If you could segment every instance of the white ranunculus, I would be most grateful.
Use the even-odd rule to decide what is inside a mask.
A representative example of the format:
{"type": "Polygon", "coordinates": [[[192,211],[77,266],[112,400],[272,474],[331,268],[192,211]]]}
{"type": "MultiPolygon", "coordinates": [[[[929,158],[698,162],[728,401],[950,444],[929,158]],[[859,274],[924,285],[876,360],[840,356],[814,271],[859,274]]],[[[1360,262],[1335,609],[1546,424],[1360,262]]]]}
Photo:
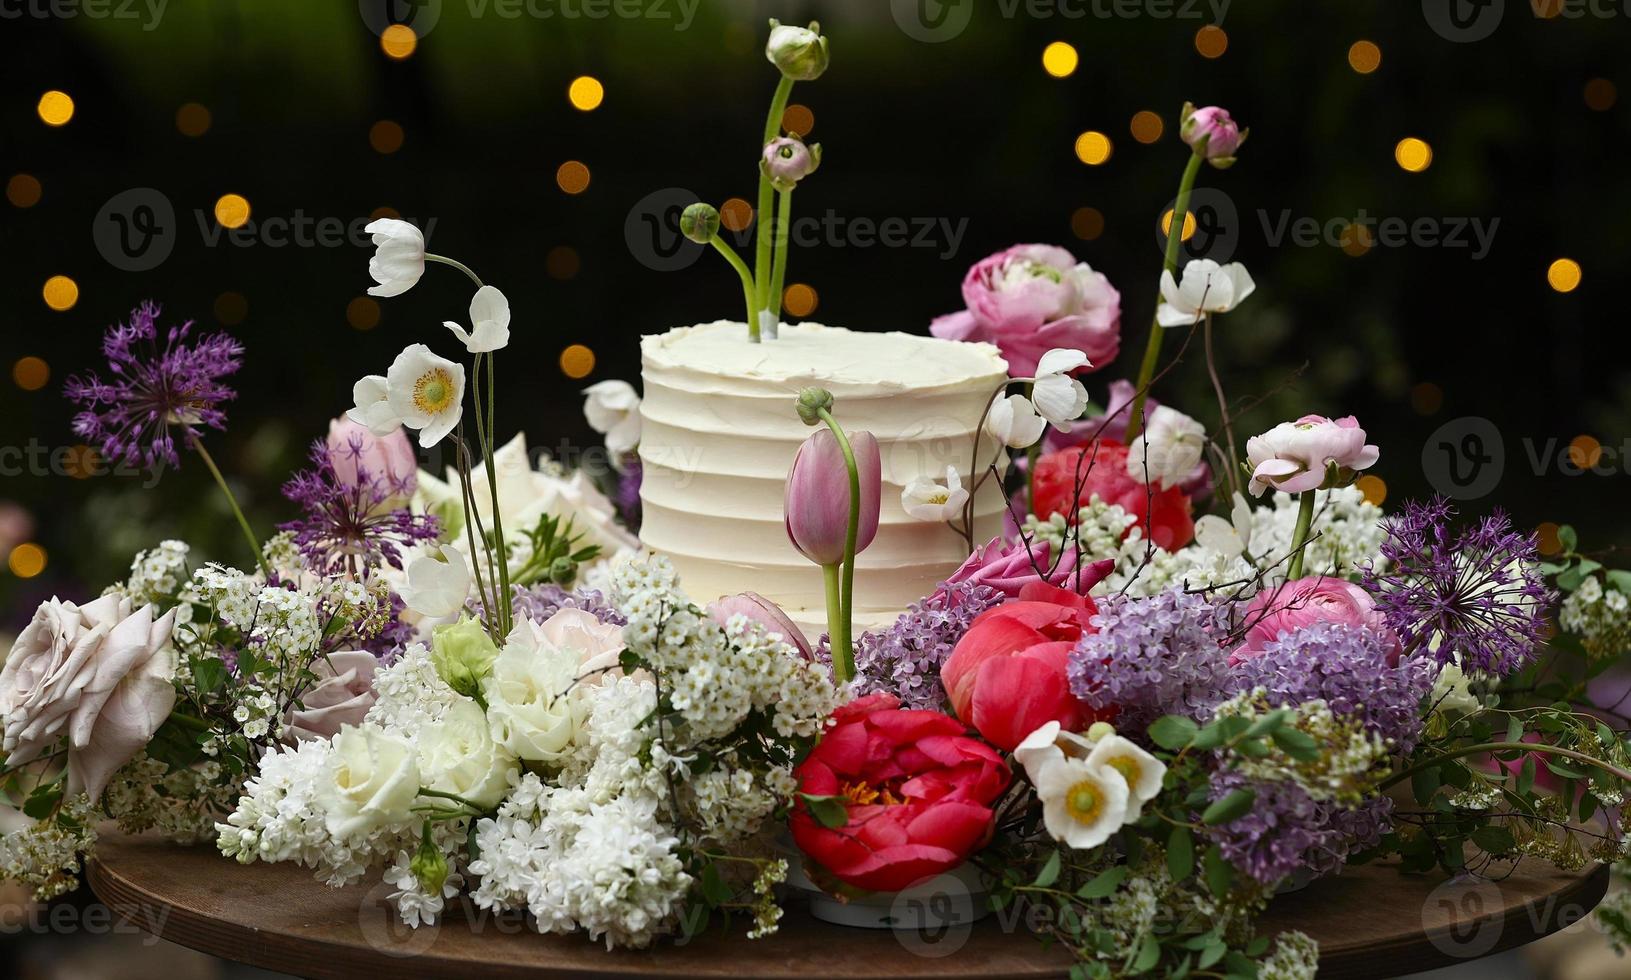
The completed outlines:
{"type": "MultiPolygon", "coordinates": [[[[391,412],[410,428],[420,431],[420,445],[424,448],[433,447],[454,430],[461,419],[465,389],[465,370],[462,365],[436,355],[424,344],[415,344],[404,349],[394,361],[387,375],[387,396],[391,412]]],[[[355,420],[368,424],[364,419],[353,416],[355,420]]]]}
{"type": "Polygon", "coordinates": [[[1230,518],[1226,520],[1216,515],[1205,515],[1195,521],[1195,539],[1202,547],[1224,557],[1236,557],[1245,555],[1250,546],[1253,524],[1251,509],[1244,495],[1238,492],[1233,495],[1233,503],[1230,518]]]}
{"type": "Polygon", "coordinates": [[[387,297],[401,294],[416,284],[424,273],[426,248],[423,235],[417,227],[408,222],[397,219],[378,219],[365,226],[364,231],[371,234],[376,250],[370,260],[369,271],[378,284],[367,291],[372,295],[387,297]]]}
{"type": "Polygon", "coordinates": [[[641,433],[640,396],[628,382],[619,380],[606,380],[584,389],[584,415],[590,427],[603,436],[605,445],[615,461],[635,449],[639,442],[641,433]]]}
{"type": "Polygon", "coordinates": [[[1025,449],[1037,443],[1041,438],[1048,423],[1037,411],[1031,400],[1022,395],[1015,394],[998,400],[992,405],[987,417],[986,428],[988,433],[1010,448],[1025,449]]]}
{"type": "Polygon", "coordinates": [[[518,623],[483,682],[483,692],[488,705],[487,715],[492,739],[522,760],[558,765],[566,760],[585,720],[587,707],[577,688],[580,657],[578,651],[547,642],[540,625],[524,619],[518,623]]]}
{"type": "Polygon", "coordinates": [[[113,773],[144,748],[174,707],[177,654],[169,644],[175,617],[173,610],[156,619],[151,605],[136,609],[130,599],[110,594],[81,607],[55,598],[43,603],[15,642],[0,674],[0,715],[4,720],[4,748],[7,766],[14,768],[45,755],[67,737],[68,791],[99,799],[113,773]]]}
{"type": "Polygon", "coordinates": [[[1149,413],[1144,431],[1130,444],[1126,464],[1129,475],[1140,482],[1166,488],[1184,483],[1194,472],[1204,453],[1206,438],[1205,429],[1199,422],[1176,410],[1161,404],[1149,413]]]}
{"type": "Polygon", "coordinates": [[[1072,424],[1081,417],[1088,404],[1088,396],[1084,385],[1070,373],[1091,364],[1086,354],[1079,350],[1059,348],[1048,351],[1039,359],[1031,396],[1036,412],[1061,431],[1069,432],[1072,424]]]}
{"type": "Polygon", "coordinates": [[[431,619],[446,619],[459,613],[464,607],[471,585],[471,572],[462,554],[443,546],[438,555],[426,554],[412,560],[406,568],[406,585],[399,591],[404,603],[411,610],[431,619]]]}
{"type": "Polygon", "coordinates": [[[452,321],[444,321],[444,325],[461,341],[469,353],[488,353],[505,348],[509,344],[511,312],[508,300],[500,290],[490,285],[482,285],[474,295],[469,310],[473,329],[467,332],[462,325],[452,321]]]}
{"type": "Polygon", "coordinates": [[[901,495],[902,507],[908,515],[918,520],[930,522],[946,522],[960,515],[969,497],[969,493],[963,486],[959,474],[953,465],[946,468],[946,483],[940,484],[926,478],[918,478],[903,488],[901,495]]]}
{"type": "Polygon", "coordinates": [[[384,826],[409,822],[420,787],[420,775],[415,753],[408,744],[371,726],[357,727],[345,726],[332,742],[333,748],[327,762],[327,777],[318,790],[318,799],[323,808],[327,830],[334,838],[350,838],[384,826]]]}
{"type": "Polygon", "coordinates": [[[1164,327],[1186,326],[1197,322],[1206,313],[1227,313],[1248,297],[1255,289],[1255,284],[1243,264],[1235,263],[1221,266],[1213,260],[1197,259],[1184,266],[1181,285],[1168,270],[1162,273],[1160,288],[1163,299],[1157,310],[1157,322],[1164,327]]]}
{"type": "Polygon", "coordinates": [[[1140,817],[1143,805],[1156,797],[1160,792],[1166,768],[1164,764],[1136,744],[1121,736],[1112,734],[1098,740],[1084,762],[1088,767],[1118,774],[1125,782],[1128,793],[1124,823],[1134,822],[1140,817]]]}
{"type": "Polygon", "coordinates": [[[1038,797],[1043,803],[1044,826],[1053,838],[1076,850],[1089,850],[1100,846],[1125,824],[1129,796],[1127,782],[1116,772],[1106,767],[1091,766],[1085,760],[1061,756],[1042,762],[1033,780],[1038,797]]]}
{"type": "Polygon", "coordinates": [[[509,773],[517,767],[515,757],[491,738],[487,716],[475,702],[461,699],[440,720],[417,733],[418,763],[425,788],[458,796],[484,807],[494,806],[507,794],[509,773]]]}

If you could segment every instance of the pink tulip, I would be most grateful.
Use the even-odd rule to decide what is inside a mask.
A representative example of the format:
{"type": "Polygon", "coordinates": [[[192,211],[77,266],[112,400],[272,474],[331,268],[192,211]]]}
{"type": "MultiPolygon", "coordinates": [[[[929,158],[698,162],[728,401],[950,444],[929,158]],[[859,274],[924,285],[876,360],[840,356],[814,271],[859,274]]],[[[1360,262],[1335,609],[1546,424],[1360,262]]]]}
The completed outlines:
{"type": "Polygon", "coordinates": [[[707,606],[708,615],[722,626],[727,624],[730,618],[736,615],[742,615],[763,627],[768,633],[779,634],[786,643],[796,648],[805,659],[811,659],[813,655],[808,639],[779,606],[755,592],[746,592],[733,596],[722,597],[707,606]]]}
{"type": "Polygon", "coordinates": [[[1216,166],[1226,167],[1233,163],[1236,152],[1247,136],[1247,132],[1240,129],[1226,109],[1214,106],[1195,108],[1187,106],[1181,120],[1181,139],[1216,166]]]}
{"type": "Polygon", "coordinates": [[[336,476],[343,484],[355,486],[363,473],[371,480],[382,481],[391,493],[393,506],[403,506],[416,488],[418,464],[412,444],[400,428],[384,438],[373,435],[368,428],[345,417],[332,420],[326,442],[336,476]]]}
{"type": "MultiPolygon", "coordinates": [[[[844,559],[850,504],[849,476],[844,456],[831,429],[820,428],[799,447],[787,480],[784,516],[787,533],[794,546],[809,560],[824,567],[839,564],[844,559]]],[[[872,433],[861,431],[848,434],[860,478],[860,519],[855,548],[857,555],[871,544],[878,530],[881,502],[881,458],[878,444],[872,433]]]]}

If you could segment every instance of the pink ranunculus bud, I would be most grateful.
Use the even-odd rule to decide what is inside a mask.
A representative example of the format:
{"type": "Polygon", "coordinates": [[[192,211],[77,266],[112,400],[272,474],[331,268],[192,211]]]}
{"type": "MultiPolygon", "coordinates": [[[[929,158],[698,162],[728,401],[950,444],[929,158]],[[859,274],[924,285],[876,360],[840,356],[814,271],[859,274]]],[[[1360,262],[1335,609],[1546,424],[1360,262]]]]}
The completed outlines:
{"type": "Polygon", "coordinates": [[[380,482],[390,493],[390,505],[394,507],[404,506],[416,488],[418,465],[413,445],[400,427],[387,436],[375,436],[368,428],[343,416],[331,422],[326,444],[336,476],[342,483],[355,486],[364,474],[368,480],[380,482]]]}
{"type": "Polygon", "coordinates": [[[974,552],[946,581],[946,587],[967,582],[996,589],[1011,599],[1017,598],[1026,586],[1035,583],[1069,587],[1084,592],[1096,585],[1113,570],[1114,561],[1088,563],[1077,573],[1078,555],[1075,544],[1067,545],[1058,561],[1052,558],[1050,543],[1036,540],[1028,546],[1022,541],[1010,541],[998,536],[974,552]]]}
{"type": "Polygon", "coordinates": [[[1373,466],[1379,457],[1379,447],[1366,444],[1366,432],[1352,415],[1337,420],[1309,414],[1293,422],[1282,423],[1264,434],[1252,437],[1247,443],[1247,467],[1253,472],[1249,488],[1254,497],[1271,488],[1292,494],[1349,485],[1357,472],[1373,466]]]}
{"type": "MultiPolygon", "coordinates": [[[[806,440],[798,449],[787,480],[784,514],[786,530],[794,546],[811,561],[825,567],[842,562],[845,550],[850,502],[848,470],[842,450],[831,430],[824,427],[806,440]]],[[[848,434],[860,479],[860,519],[856,545],[857,555],[870,545],[878,530],[881,502],[881,456],[876,438],[869,432],[861,431],[848,434]]]]}
{"type": "Polygon", "coordinates": [[[707,612],[713,620],[723,626],[735,615],[742,615],[763,627],[768,633],[779,634],[784,642],[794,647],[807,660],[813,658],[812,648],[807,638],[779,606],[755,592],[745,592],[737,595],[722,597],[707,606],[707,612]]]}
{"type": "Polygon", "coordinates": [[[1218,168],[1226,168],[1233,164],[1237,150],[1247,137],[1248,131],[1239,128],[1227,110],[1216,106],[1195,108],[1187,103],[1181,117],[1181,137],[1184,142],[1218,168]]]}
{"type": "Polygon", "coordinates": [[[762,160],[762,168],[779,190],[789,190],[818,169],[821,161],[821,144],[808,145],[796,136],[775,138],[764,146],[762,160]]]}
{"type": "Polygon", "coordinates": [[[1369,629],[1385,640],[1389,647],[1389,663],[1394,666],[1402,652],[1400,641],[1379,610],[1370,594],[1358,585],[1341,578],[1316,575],[1265,588],[1248,605],[1244,614],[1245,631],[1242,645],[1230,654],[1231,666],[1255,657],[1264,647],[1285,635],[1319,623],[1332,622],[1369,629]]]}

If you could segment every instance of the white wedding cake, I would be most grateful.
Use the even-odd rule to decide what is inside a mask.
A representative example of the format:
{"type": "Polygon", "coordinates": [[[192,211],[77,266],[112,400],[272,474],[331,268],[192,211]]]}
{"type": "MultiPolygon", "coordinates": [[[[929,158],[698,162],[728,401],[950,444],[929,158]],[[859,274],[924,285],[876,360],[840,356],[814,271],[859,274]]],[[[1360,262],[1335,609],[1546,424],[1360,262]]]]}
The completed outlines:
{"type": "MultiPolygon", "coordinates": [[[[997,347],[897,333],[861,333],[809,323],[781,326],[779,339],[750,344],[742,322],[718,321],[645,337],[642,342],[642,543],[672,558],[687,592],[699,603],[745,591],[758,592],[781,606],[815,641],[826,629],[822,571],[797,552],[786,535],[783,515],[786,479],[799,445],[814,432],[796,414],[797,394],[806,387],[824,387],[835,397],[834,414],[846,431],[871,431],[880,444],[883,487],[879,533],[857,562],[854,596],[856,631],[889,623],[953,572],[968,553],[966,543],[945,524],[908,517],[899,499],[904,486],[922,476],[944,483],[948,466],[955,466],[968,487],[974,436],[986,405],[1008,374],[997,347]]],[[[975,499],[975,542],[980,545],[1000,531],[1004,501],[996,481],[988,480],[975,499]]],[[[996,456],[996,445],[982,436],[981,466],[996,456]]]]}

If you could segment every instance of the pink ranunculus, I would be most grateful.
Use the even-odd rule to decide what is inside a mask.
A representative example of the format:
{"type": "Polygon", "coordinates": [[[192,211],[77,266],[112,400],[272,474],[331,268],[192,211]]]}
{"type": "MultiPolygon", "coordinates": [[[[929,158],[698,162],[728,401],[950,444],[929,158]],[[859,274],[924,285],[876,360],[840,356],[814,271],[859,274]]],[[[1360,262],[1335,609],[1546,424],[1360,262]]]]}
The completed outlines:
{"type": "Polygon", "coordinates": [[[1381,636],[1389,646],[1389,666],[1396,666],[1403,648],[1369,594],[1358,585],[1341,578],[1322,576],[1311,576],[1261,590],[1246,608],[1244,643],[1230,654],[1230,665],[1236,665],[1257,655],[1268,644],[1285,635],[1318,623],[1331,622],[1366,628],[1381,636]]]}
{"type": "Polygon", "coordinates": [[[812,658],[813,652],[807,637],[779,606],[757,593],[751,591],[721,598],[708,605],[707,612],[711,618],[722,626],[727,624],[730,618],[739,614],[760,625],[769,633],[780,635],[784,642],[792,646],[807,660],[812,658]]]}
{"type": "Polygon", "coordinates": [[[385,437],[374,436],[368,428],[342,416],[331,422],[326,444],[336,476],[343,484],[355,486],[360,478],[358,473],[365,473],[368,479],[380,481],[391,493],[391,506],[403,506],[413,493],[417,482],[418,463],[412,444],[401,427],[385,437]]]}
{"type": "Polygon", "coordinates": [[[1024,588],[1033,584],[1073,587],[1084,593],[1108,575],[1115,565],[1113,560],[1090,563],[1081,569],[1080,576],[1076,574],[1077,552],[1074,545],[1067,546],[1057,562],[1051,558],[1051,545],[1045,541],[1034,541],[1029,547],[1022,541],[1010,541],[998,536],[976,551],[943,584],[950,586],[967,582],[996,589],[1010,598],[1018,598],[1024,588]]]}
{"type": "Polygon", "coordinates": [[[1379,457],[1379,447],[1366,444],[1366,432],[1352,415],[1336,420],[1316,415],[1307,415],[1293,422],[1281,423],[1266,433],[1250,438],[1247,443],[1247,466],[1253,472],[1249,488],[1254,497],[1271,488],[1292,494],[1350,484],[1355,473],[1373,466],[1379,457]],[[1329,479],[1333,467],[1336,471],[1334,480],[1329,479]]]}
{"type": "MultiPolygon", "coordinates": [[[[831,429],[821,428],[799,447],[787,479],[784,512],[785,529],[792,543],[809,560],[824,567],[841,562],[845,552],[850,504],[849,474],[844,456],[831,429]]],[[[867,431],[847,433],[860,477],[860,518],[855,550],[858,555],[870,545],[878,531],[881,503],[881,456],[876,438],[867,431]]]]}
{"type": "Polygon", "coordinates": [[[1183,141],[1217,166],[1225,167],[1232,163],[1240,145],[1244,142],[1247,133],[1238,127],[1227,110],[1216,106],[1197,108],[1187,107],[1181,121],[1180,135],[1183,141]]]}
{"type": "Polygon", "coordinates": [[[1081,373],[1105,367],[1120,353],[1120,294],[1106,278],[1059,247],[1033,244],[1017,245],[977,262],[967,273],[962,288],[966,310],[934,319],[930,329],[935,336],[947,339],[990,342],[999,347],[1013,377],[1032,377],[1043,354],[1055,348],[1083,351],[1091,363],[1074,373],[1081,373]]]}
{"type": "Polygon", "coordinates": [[[379,663],[373,654],[365,651],[338,651],[317,659],[310,669],[318,681],[299,698],[299,707],[291,706],[287,714],[286,741],[327,739],[337,735],[345,725],[360,726],[376,699],[373,689],[373,679],[379,663]]]}

